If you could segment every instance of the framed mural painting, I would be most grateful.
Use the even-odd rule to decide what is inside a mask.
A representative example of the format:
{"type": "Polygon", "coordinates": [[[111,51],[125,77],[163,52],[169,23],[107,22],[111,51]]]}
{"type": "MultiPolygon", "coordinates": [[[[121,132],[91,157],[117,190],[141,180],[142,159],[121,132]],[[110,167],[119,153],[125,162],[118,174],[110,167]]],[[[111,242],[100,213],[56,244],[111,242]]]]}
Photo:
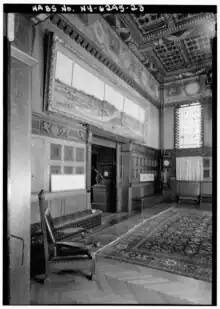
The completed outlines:
{"type": "MultiPolygon", "coordinates": [[[[82,69],[79,73],[79,66],[75,60],[76,56],[74,54],[75,50],[71,46],[67,46],[58,36],[51,32],[48,35],[47,65],[47,69],[48,75],[46,79],[46,84],[44,100],[44,110],[48,112],[58,113],[70,118],[74,118],[82,123],[88,123],[99,126],[100,124],[103,112],[103,102],[93,96],[87,94],[83,91],[76,87],[77,83],[76,78],[80,78],[83,79],[83,73],[87,71],[82,69]]],[[[92,74],[88,73],[86,77],[89,76],[93,84],[96,78],[92,78],[92,74]]],[[[96,84],[96,88],[100,87],[96,84]]]]}
{"type": "Polygon", "coordinates": [[[125,137],[134,139],[144,143],[144,131],[145,111],[137,102],[133,102],[122,95],[118,89],[104,81],[103,77],[95,69],[90,67],[86,61],[85,57],[80,54],[80,47],[73,48],[65,43],[52,32],[48,33],[47,73],[44,101],[44,111],[59,114],[74,119],[82,124],[87,124],[94,125],[103,130],[125,137]]]}

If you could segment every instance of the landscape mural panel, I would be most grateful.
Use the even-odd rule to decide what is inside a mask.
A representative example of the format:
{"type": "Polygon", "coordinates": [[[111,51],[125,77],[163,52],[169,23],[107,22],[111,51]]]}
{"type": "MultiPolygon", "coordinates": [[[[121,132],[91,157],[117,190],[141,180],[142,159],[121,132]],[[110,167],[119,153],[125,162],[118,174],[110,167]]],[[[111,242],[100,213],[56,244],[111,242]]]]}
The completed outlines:
{"type": "Polygon", "coordinates": [[[53,37],[52,50],[51,59],[49,63],[49,73],[48,86],[46,90],[47,96],[45,104],[47,110],[53,112],[62,114],[68,117],[71,117],[83,123],[88,123],[115,134],[139,141],[139,142],[144,143],[144,109],[137,104],[129,100],[133,105],[133,110],[128,110],[126,106],[122,101],[123,97],[118,105],[116,101],[121,97],[116,95],[114,100],[111,95],[108,99],[113,101],[102,100],[92,95],[86,94],[86,86],[84,91],[75,88],[72,79],[74,67],[74,61],[71,59],[65,59],[65,55],[62,55],[63,50],[59,49],[59,45],[53,37]],[[62,63],[68,63],[68,78],[58,72],[63,72],[61,64],[62,59],[65,61],[62,63]],[[141,122],[138,118],[140,112],[142,113],[141,118],[141,122]],[[135,109],[136,111],[135,115],[133,115],[135,109]]]}

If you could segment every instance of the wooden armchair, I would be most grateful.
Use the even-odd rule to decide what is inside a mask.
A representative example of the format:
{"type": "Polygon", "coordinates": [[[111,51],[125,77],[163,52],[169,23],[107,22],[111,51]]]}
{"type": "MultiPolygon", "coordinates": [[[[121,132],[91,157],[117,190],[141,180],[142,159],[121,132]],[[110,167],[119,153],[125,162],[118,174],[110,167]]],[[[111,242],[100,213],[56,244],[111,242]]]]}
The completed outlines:
{"type": "MultiPolygon", "coordinates": [[[[96,264],[95,254],[91,250],[92,246],[87,246],[80,242],[64,241],[56,240],[52,218],[48,208],[45,204],[45,197],[44,192],[42,189],[38,196],[39,200],[40,216],[43,235],[44,252],[45,264],[45,273],[43,281],[48,277],[51,271],[52,265],[59,269],[61,265],[61,271],[71,272],[76,269],[78,269],[80,263],[80,268],[85,268],[85,264],[87,264],[88,260],[91,260],[90,274],[85,276],[92,281],[92,278],[95,273],[95,262],[96,264]]],[[[73,235],[75,230],[76,233],[80,232],[84,230],[83,228],[73,228],[65,230],[68,236],[68,231],[73,235]]]]}

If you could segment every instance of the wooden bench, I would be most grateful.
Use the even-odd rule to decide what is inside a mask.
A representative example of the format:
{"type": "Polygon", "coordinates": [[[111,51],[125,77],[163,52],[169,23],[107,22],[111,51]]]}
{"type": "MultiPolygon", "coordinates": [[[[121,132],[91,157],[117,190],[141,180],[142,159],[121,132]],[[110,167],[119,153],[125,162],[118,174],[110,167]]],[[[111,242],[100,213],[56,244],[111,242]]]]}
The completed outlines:
{"type": "MultiPolygon", "coordinates": [[[[54,218],[54,222],[55,230],[59,236],[60,239],[62,239],[62,229],[71,228],[76,228],[81,227],[86,229],[90,229],[100,225],[101,227],[102,217],[102,212],[99,210],[93,211],[95,210],[87,210],[73,214],[71,214],[64,216],[54,218]]],[[[31,240],[32,244],[41,243],[42,241],[42,234],[40,222],[35,223],[31,224],[31,240]]],[[[77,234],[77,231],[73,234],[77,234]]]]}

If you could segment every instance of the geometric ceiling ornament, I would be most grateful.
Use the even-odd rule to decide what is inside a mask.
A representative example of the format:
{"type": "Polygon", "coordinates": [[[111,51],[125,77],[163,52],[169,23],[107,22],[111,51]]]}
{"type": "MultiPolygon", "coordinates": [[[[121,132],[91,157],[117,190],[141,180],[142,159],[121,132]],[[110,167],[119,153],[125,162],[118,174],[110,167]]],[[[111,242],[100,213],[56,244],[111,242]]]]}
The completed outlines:
{"type": "Polygon", "coordinates": [[[215,6],[213,6],[213,12],[173,13],[155,13],[135,12],[135,14],[104,14],[102,16],[143,65],[147,68],[148,72],[160,83],[172,82],[178,79],[183,79],[192,76],[202,74],[204,70],[207,71],[211,68],[212,60],[211,38],[216,34],[215,26],[216,24],[216,17],[215,6]]]}
{"type": "Polygon", "coordinates": [[[173,42],[169,42],[169,43],[165,45],[166,44],[155,46],[155,51],[157,56],[160,60],[163,66],[167,72],[169,72],[175,70],[179,70],[183,68],[186,68],[186,63],[178,45],[177,45],[173,42]]]}

